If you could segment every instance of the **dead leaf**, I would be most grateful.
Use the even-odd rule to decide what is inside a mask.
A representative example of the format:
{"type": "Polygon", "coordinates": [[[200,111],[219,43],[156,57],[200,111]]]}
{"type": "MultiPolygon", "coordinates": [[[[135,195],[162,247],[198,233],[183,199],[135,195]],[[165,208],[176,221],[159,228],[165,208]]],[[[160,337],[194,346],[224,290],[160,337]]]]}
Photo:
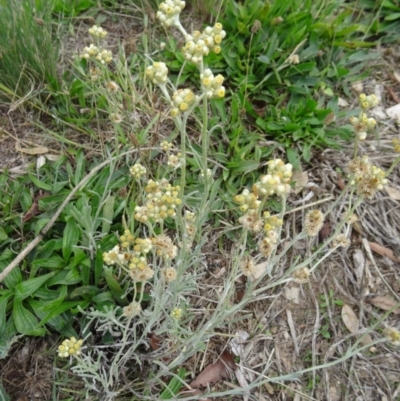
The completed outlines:
{"type": "Polygon", "coordinates": [[[296,304],[300,304],[299,295],[300,297],[300,288],[296,286],[291,287],[291,288],[288,286],[286,286],[284,290],[284,295],[286,299],[296,304]]]}
{"type": "Polygon", "coordinates": [[[385,88],[392,98],[396,103],[400,103],[400,99],[390,86],[385,86],[385,88]]]}
{"type": "MultiPolygon", "coordinates": [[[[354,334],[358,333],[359,329],[359,320],[357,316],[350,306],[346,305],[342,306],[342,310],[341,314],[343,322],[347,329],[353,334],[354,334]]],[[[367,335],[364,335],[361,341],[362,344],[365,345],[372,343],[372,339],[370,335],[366,334],[367,335]]]]}
{"type": "Polygon", "coordinates": [[[255,266],[253,275],[249,276],[249,278],[253,281],[254,281],[261,277],[264,273],[268,265],[268,261],[264,262],[263,262],[255,266]]]}
{"type": "MultiPolygon", "coordinates": [[[[366,297],[365,302],[374,306],[378,308],[386,311],[390,310],[394,308],[400,304],[398,301],[394,300],[388,296],[371,296],[367,298],[366,297]]],[[[396,308],[391,312],[395,314],[400,314],[400,307],[396,308]]]]}
{"type": "Polygon", "coordinates": [[[319,232],[319,241],[321,242],[328,237],[329,237],[332,231],[332,226],[330,221],[329,220],[325,220],[321,229],[319,232]]]}
{"type": "Polygon", "coordinates": [[[38,203],[40,199],[46,197],[50,195],[51,194],[47,192],[43,193],[41,190],[38,195],[35,197],[33,202],[31,206],[24,216],[23,218],[23,222],[27,222],[28,221],[33,217],[41,213],[40,208],[39,210],[39,205],[38,203]]]}
{"type": "Polygon", "coordinates": [[[20,147],[18,142],[16,142],[15,149],[20,152],[23,153],[31,155],[39,155],[49,153],[49,149],[47,147],[37,146],[39,147],[29,148],[22,148],[20,147]]]}
{"type": "Polygon", "coordinates": [[[391,107],[387,109],[386,110],[387,115],[392,119],[398,121],[400,121],[400,104],[398,104],[396,105],[391,107]]]}
{"type": "Polygon", "coordinates": [[[394,71],[393,72],[393,73],[388,72],[390,73],[388,74],[391,79],[398,82],[399,84],[400,82],[400,72],[394,71]]]}
{"type": "Polygon", "coordinates": [[[148,337],[150,346],[152,350],[156,350],[159,349],[162,343],[162,339],[161,337],[156,335],[153,333],[149,333],[147,337],[148,337]]]}
{"type": "Polygon", "coordinates": [[[244,347],[243,345],[249,337],[249,335],[246,331],[240,330],[236,332],[234,337],[229,341],[229,345],[232,353],[237,356],[241,357],[242,360],[244,356],[244,347]]]}
{"type": "Polygon", "coordinates": [[[189,384],[193,388],[205,387],[209,384],[218,382],[222,378],[229,378],[229,371],[235,369],[236,366],[233,355],[229,351],[225,350],[216,362],[207,366],[196,378],[196,379],[189,384]]]}
{"type": "Polygon", "coordinates": [[[353,260],[355,269],[355,273],[358,285],[361,285],[363,279],[365,264],[365,260],[363,252],[359,249],[358,250],[357,248],[353,254],[353,260]]]}
{"type": "MultiPolygon", "coordinates": [[[[189,395],[192,396],[202,395],[203,394],[200,390],[196,389],[192,389],[194,390],[184,390],[180,391],[179,395],[185,397],[189,395]]],[[[209,398],[199,398],[200,401],[211,401],[211,399],[209,398]]]]}
{"type": "Polygon", "coordinates": [[[377,243],[367,241],[371,249],[372,250],[382,256],[386,256],[391,260],[398,263],[400,262],[400,259],[395,256],[392,250],[389,249],[377,243]]]}
{"type": "Polygon", "coordinates": [[[346,186],[345,182],[344,181],[341,176],[338,176],[336,183],[336,185],[337,185],[339,189],[344,190],[346,186]]]}
{"type": "MultiPolygon", "coordinates": [[[[240,386],[244,389],[246,389],[248,386],[248,382],[245,377],[243,373],[240,368],[237,368],[235,371],[235,375],[237,379],[240,386]]],[[[243,401],[248,401],[249,399],[249,395],[247,394],[243,394],[242,397],[243,397],[243,401]]]]}
{"type": "Polygon", "coordinates": [[[300,193],[305,187],[308,183],[308,175],[307,171],[303,172],[299,171],[295,171],[292,175],[292,181],[295,182],[294,188],[292,190],[296,195],[300,193]]]}
{"type": "Polygon", "coordinates": [[[396,200],[400,200],[400,191],[387,185],[383,187],[391,199],[396,200]]]}

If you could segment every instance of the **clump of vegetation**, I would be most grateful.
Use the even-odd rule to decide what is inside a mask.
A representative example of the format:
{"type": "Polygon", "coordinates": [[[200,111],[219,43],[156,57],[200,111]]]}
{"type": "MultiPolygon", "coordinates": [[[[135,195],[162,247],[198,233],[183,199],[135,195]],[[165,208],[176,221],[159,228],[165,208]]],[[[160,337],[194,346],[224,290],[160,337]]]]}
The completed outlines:
{"type": "MultiPolygon", "coordinates": [[[[200,396],[217,399],[250,394],[254,389],[311,374],[307,389],[315,387],[317,373],[385,342],[398,346],[400,333],[379,317],[360,334],[358,325],[351,333],[357,339],[336,359],[317,361],[313,353],[310,367],[270,374],[271,359],[252,371],[251,379],[234,388],[207,386],[227,376],[227,367],[237,371],[244,367],[243,343],[259,335],[271,336],[268,326],[247,324],[254,320],[253,304],[269,298],[284,285],[293,284],[304,290],[325,260],[351,246],[350,232],[357,219],[357,208],[382,190],[399,158],[385,172],[364,154],[362,144],[378,124],[368,113],[379,103],[375,95],[360,95],[359,110],[345,110],[351,117],[346,128],[331,128],[332,113],[337,111],[337,84],[344,85],[361,74],[356,61],[369,59],[363,50],[342,50],[343,40],[354,34],[348,47],[368,45],[357,41],[357,32],[364,31],[343,8],[333,13],[333,4],[323,10],[308,1],[300,11],[291,4],[256,2],[246,5],[225,1],[222,21],[189,33],[180,19],[186,3],[179,0],[166,0],[159,5],[156,18],[167,31],[177,30],[183,38],[179,50],[175,39],[143,58],[110,48],[107,42],[108,32],[97,23],[88,30],[91,42],[81,46],[71,63],[73,70],[63,84],[67,91],[52,91],[52,111],[63,121],[95,138],[103,127],[113,134],[101,143],[101,158],[88,156],[83,150],[68,149],[68,156],[44,159],[26,174],[15,177],[9,172],[1,173],[0,213],[0,357],[5,357],[19,335],[39,337],[54,331],[60,334],[57,359],[69,358],[68,367],[83,380],[85,396],[114,401],[124,397],[143,399],[193,399],[200,396]],[[335,147],[337,135],[355,142],[353,156],[342,174],[347,183],[336,199],[329,198],[293,209],[289,201],[295,184],[294,171],[300,164],[299,154],[308,163],[316,146],[335,147]],[[206,256],[211,242],[214,250],[229,252],[221,286],[201,288],[212,269],[206,256]],[[193,369],[192,361],[206,354],[216,338],[223,339],[215,351],[220,357],[206,375],[193,369]],[[273,153],[273,146],[260,148],[261,132],[249,133],[256,126],[285,150],[281,154],[273,153]],[[321,239],[321,230],[331,215],[341,215],[331,233],[321,239]],[[159,132],[154,128],[164,120],[169,122],[168,131],[159,132]],[[139,115],[150,115],[143,128],[139,115]],[[297,219],[286,225],[288,217],[295,214],[297,219]],[[364,343],[366,332],[374,338],[364,343]]],[[[332,337],[330,309],[347,306],[333,291],[319,297],[323,324],[314,333],[329,341],[332,337]]],[[[57,2],[55,11],[73,15],[80,10],[57,2]]],[[[52,83],[48,68],[40,79],[52,83]]],[[[19,80],[23,89],[32,81],[19,80]]],[[[91,2],[81,2],[84,11],[91,2]]]]}
{"type": "Polygon", "coordinates": [[[57,89],[58,82],[57,65],[59,57],[59,46],[52,36],[51,4],[47,4],[30,0],[0,1],[0,75],[1,95],[7,97],[8,101],[18,100],[18,97],[31,95],[46,85],[57,89]]]}

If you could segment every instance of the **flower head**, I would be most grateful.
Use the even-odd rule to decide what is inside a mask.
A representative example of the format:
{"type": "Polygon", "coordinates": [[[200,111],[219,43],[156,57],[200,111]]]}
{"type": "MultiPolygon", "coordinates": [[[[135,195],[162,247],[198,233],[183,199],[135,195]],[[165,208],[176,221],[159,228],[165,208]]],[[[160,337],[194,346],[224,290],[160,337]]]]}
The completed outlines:
{"type": "Polygon", "coordinates": [[[123,308],[123,315],[128,318],[132,318],[140,314],[141,310],[142,310],[141,307],[140,303],[133,301],[127,306],[123,308]]]}
{"type": "Polygon", "coordinates": [[[366,110],[370,108],[376,107],[379,103],[378,99],[375,94],[369,95],[361,94],[359,97],[359,101],[360,105],[363,110],[366,110]]]}
{"type": "Polygon", "coordinates": [[[177,248],[173,243],[170,237],[162,234],[152,238],[152,244],[154,248],[157,255],[166,259],[173,259],[176,257],[177,253],[177,248]]]}
{"type": "Polygon", "coordinates": [[[135,163],[135,165],[130,168],[130,172],[133,178],[134,177],[135,179],[139,179],[146,174],[147,171],[146,168],[139,163],[135,163]]]}
{"type": "Polygon", "coordinates": [[[219,74],[215,77],[210,69],[206,69],[200,76],[201,81],[203,90],[206,94],[208,98],[223,98],[225,95],[225,87],[222,85],[224,81],[224,77],[219,74]]]}
{"type": "Polygon", "coordinates": [[[175,320],[179,320],[182,316],[182,309],[180,308],[175,308],[171,311],[171,315],[175,320]]]}
{"type": "Polygon", "coordinates": [[[341,247],[345,248],[350,246],[350,241],[345,234],[341,234],[337,236],[332,240],[332,246],[333,248],[337,248],[341,247]]]}
{"type": "Polygon", "coordinates": [[[185,1],[177,0],[166,0],[159,4],[159,10],[156,15],[157,19],[159,20],[161,24],[167,27],[172,26],[177,26],[180,24],[179,19],[179,15],[185,6],[185,1]]]}
{"type": "Polygon", "coordinates": [[[292,168],[293,168],[291,164],[285,164],[281,159],[277,159],[268,161],[268,170],[267,174],[260,177],[260,180],[253,185],[253,192],[257,195],[266,197],[271,196],[275,194],[279,196],[285,196],[289,194],[291,189],[290,185],[292,174],[292,168]]]}
{"type": "Polygon", "coordinates": [[[191,108],[197,102],[198,98],[190,89],[186,88],[187,89],[179,89],[173,94],[172,101],[172,105],[171,116],[175,117],[185,112],[188,112],[191,108]]]}
{"type": "Polygon", "coordinates": [[[168,69],[165,63],[163,62],[154,62],[152,66],[147,67],[146,72],[146,74],[153,83],[159,85],[163,85],[167,82],[168,76],[168,69]]]}
{"type": "Polygon", "coordinates": [[[371,164],[367,156],[358,157],[349,162],[348,168],[349,174],[351,180],[351,184],[355,186],[357,191],[359,195],[363,196],[369,199],[373,197],[378,190],[382,190],[384,185],[386,185],[388,181],[385,177],[386,177],[386,173],[379,168],[371,164]]]}
{"type": "Polygon", "coordinates": [[[67,339],[62,342],[62,343],[58,348],[58,356],[61,357],[65,358],[71,355],[79,355],[81,350],[81,347],[83,343],[82,339],[78,340],[74,337],[69,338],[71,339],[67,339]]]}
{"type": "Polygon", "coordinates": [[[176,280],[177,276],[177,272],[175,268],[171,267],[169,267],[162,270],[162,275],[167,283],[169,283],[176,280]]]}
{"type": "Polygon", "coordinates": [[[306,214],[304,223],[304,227],[306,232],[308,236],[313,237],[315,237],[321,229],[323,225],[324,221],[324,217],[323,213],[319,210],[311,210],[306,214]]]}
{"type": "Polygon", "coordinates": [[[309,281],[310,271],[308,268],[304,267],[297,270],[293,273],[293,280],[298,283],[303,284],[308,282],[309,281]]]}
{"type": "Polygon", "coordinates": [[[222,28],[222,24],[216,23],[213,27],[207,26],[203,32],[195,31],[192,35],[188,35],[186,43],[182,50],[185,58],[196,63],[200,63],[203,59],[203,57],[208,55],[210,51],[212,51],[217,54],[221,52],[221,48],[220,44],[225,37],[226,33],[222,28]]]}
{"type": "Polygon", "coordinates": [[[102,39],[106,37],[108,33],[102,28],[97,26],[97,25],[93,25],[88,31],[91,36],[102,39]]]}
{"type": "Polygon", "coordinates": [[[396,346],[399,346],[400,344],[400,333],[397,329],[390,327],[384,329],[383,333],[386,337],[388,341],[392,344],[396,346]]]}

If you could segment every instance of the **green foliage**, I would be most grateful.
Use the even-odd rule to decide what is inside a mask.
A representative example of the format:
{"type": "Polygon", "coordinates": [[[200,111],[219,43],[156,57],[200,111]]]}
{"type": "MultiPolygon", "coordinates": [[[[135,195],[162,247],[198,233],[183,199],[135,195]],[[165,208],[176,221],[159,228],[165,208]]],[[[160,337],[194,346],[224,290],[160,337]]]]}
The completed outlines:
{"type": "Polygon", "coordinates": [[[58,43],[52,38],[51,15],[51,9],[48,4],[35,12],[35,0],[0,0],[0,96],[12,100],[5,88],[21,96],[26,94],[46,85],[54,87],[58,87],[57,70],[58,54],[59,50],[58,43]]]}
{"type": "Polygon", "coordinates": [[[327,316],[327,312],[328,308],[332,310],[337,306],[341,307],[345,304],[342,300],[335,298],[334,290],[330,289],[327,297],[323,294],[320,295],[320,305],[321,311],[323,315],[323,322],[321,327],[319,331],[322,337],[326,339],[331,339],[331,334],[330,330],[331,324],[327,316]]]}
{"type": "Polygon", "coordinates": [[[61,14],[68,17],[74,17],[87,10],[97,5],[97,2],[94,0],[54,0],[53,11],[61,14]]]}
{"type": "Polygon", "coordinates": [[[379,36],[383,42],[398,42],[399,39],[398,34],[400,30],[400,0],[361,0],[356,2],[356,6],[360,13],[364,16],[366,20],[371,26],[371,33],[379,36]]]}
{"type": "Polygon", "coordinates": [[[183,386],[185,375],[186,377],[186,369],[182,368],[180,368],[178,372],[178,377],[176,377],[172,378],[167,387],[160,395],[160,399],[164,400],[168,399],[172,399],[176,396],[183,386]]]}
{"type": "MultiPolygon", "coordinates": [[[[117,191],[127,185],[128,176],[123,168],[115,173],[111,167],[106,167],[68,204],[51,230],[45,238],[20,266],[14,268],[4,281],[4,287],[0,292],[0,338],[9,339],[16,333],[37,336],[45,334],[46,327],[68,336],[78,336],[72,326],[73,316],[78,312],[78,308],[87,308],[90,304],[100,308],[117,302],[122,305],[126,305],[126,300],[122,298],[124,291],[111,273],[103,272],[102,249],[109,249],[118,241],[111,232],[116,228],[111,223],[121,212],[125,205],[123,200],[110,195],[110,191],[117,191]],[[109,286],[109,291],[103,291],[104,284],[109,286]]],[[[45,164],[36,174],[32,172],[22,177],[12,178],[4,174],[0,175],[0,183],[3,189],[0,195],[0,202],[3,206],[0,215],[2,241],[0,245],[0,272],[15,258],[14,252],[24,248],[28,242],[38,235],[54,213],[70,192],[70,186],[76,186],[88,171],[96,166],[97,162],[88,165],[82,152],[77,152],[74,167],[63,158],[53,164],[45,164]],[[22,226],[23,242],[17,238],[22,226]]]]}
{"type": "Polygon", "coordinates": [[[350,10],[342,1],[334,1],[325,6],[318,2],[267,2],[259,1],[241,3],[233,1],[228,3],[222,22],[228,36],[222,46],[227,49],[222,52],[224,65],[221,69],[229,78],[229,85],[237,89],[240,105],[255,121],[257,126],[261,128],[266,138],[274,138],[287,149],[290,162],[298,165],[299,154],[304,160],[309,161],[311,148],[315,146],[334,147],[336,134],[324,124],[324,119],[337,108],[335,93],[339,84],[344,91],[349,81],[361,78],[366,61],[371,58],[365,50],[352,50],[362,47],[368,47],[372,44],[359,40],[360,35],[366,30],[366,26],[356,23],[350,10]],[[331,98],[332,107],[325,107],[331,98]],[[259,104],[265,106],[259,111],[259,104]]]}

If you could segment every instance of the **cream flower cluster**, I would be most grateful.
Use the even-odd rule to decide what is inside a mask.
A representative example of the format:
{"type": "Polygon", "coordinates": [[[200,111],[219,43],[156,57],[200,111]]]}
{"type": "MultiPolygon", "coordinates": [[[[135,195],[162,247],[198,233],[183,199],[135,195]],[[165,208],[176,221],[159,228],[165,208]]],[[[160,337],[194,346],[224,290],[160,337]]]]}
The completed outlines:
{"type": "Polygon", "coordinates": [[[263,217],[262,221],[264,225],[264,237],[260,240],[258,244],[258,248],[261,254],[265,256],[269,256],[278,243],[279,238],[279,234],[278,229],[283,223],[282,219],[281,219],[274,215],[273,216],[267,211],[263,212],[263,217]]]}
{"type": "Polygon", "coordinates": [[[180,152],[175,155],[173,154],[168,155],[168,158],[167,165],[175,169],[179,167],[181,164],[181,154],[180,152]]]}
{"type": "Polygon", "coordinates": [[[89,44],[91,45],[85,47],[83,50],[83,54],[82,56],[87,59],[94,57],[96,57],[100,51],[98,47],[96,45],[92,44],[89,44]]]}
{"type": "Polygon", "coordinates": [[[256,209],[249,209],[245,214],[238,219],[239,223],[246,229],[253,232],[258,233],[256,232],[262,231],[261,230],[263,226],[263,221],[259,216],[259,211],[256,209]]]}
{"type": "Polygon", "coordinates": [[[244,276],[249,277],[253,275],[256,271],[256,265],[254,259],[248,256],[245,256],[242,260],[240,264],[240,267],[244,276]]]}
{"type": "Polygon", "coordinates": [[[143,206],[136,206],[135,211],[134,218],[140,222],[145,223],[149,221],[160,222],[169,217],[175,217],[176,213],[176,208],[181,202],[179,196],[180,186],[171,186],[166,179],[162,179],[160,182],[149,180],[145,189],[146,193],[146,204],[143,206]]]}
{"type": "Polygon", "coordinates": [[[104,49],[101,49],[93,44],[88,45],[90,46],[84,48],[83,52],[82,57],[88,59],[94,58],[102,64],[107,64],[111,62],[112,60],[112,52],[104,49]]]}
{"type": "Polygon", "coordinates": [[[279,196],[287,195],[290,191],[290,185],[292,174],[292,164],[286,164],[280,159],[268,161],[268,174],[261,177],[261,179],[253,185],[252,192],[245,188],[242,193],[234,197],[234,202],[240,205],[239,208],[245,214],[238,219],[245,229],[258,234],[263,229],[263,237],[258,243],[258,249],[262,255],[267,256],[271,254],[279,240],[278,228],[283,224],[282,220],[276,216],[271,216],[269,212],[264,212],[263,217],[260,217],[261,213],[260,206],[263,203],[259,200],[259,196],[267,197],[276,194],[279,196]]]}
{"type": "Polygon", "coordinates": [[[223,29],[222,24],[217,23],[212,27],[206,27],[203,32],[198,31],[194,31],[192,35],[188,35],[187,40],[185,45],[182,49],[185,59],[192,61],[196,63],[200,63],[203,59],[203,57],[209,54],[210,50],[217,54],[221,52],[220,44],[225,37],[226,33],[223,29]]]}
{"type": "Polygon", "coordinates": [[[169,237],[165,235],[159,235],[157,236],[152,238],[151,241],[157,255],[163,258],[168,259],[174,259],[177,255],[177,248],[173,243],[170,237],[169,237]]]}
{"type": "Polygon", "coordinates": [[[121,251],[120,246],[116,244],[110,251],[102,253],[103,261],[108,265],[121,264],[125,264],[129,263],[130,258],[130,254],[127,252],[121,251]]]}
{"type": "Polygon", "coordinates": [[[184,214],[184,220],[186,232],[191,240],[193,239],[197,229],[195,225],[196,214],[190,211],[186,210],[184,214]]]}
{"type": "Polygon", "coordinates": [[[129,274],[134,281],[139,282],[147,280],[153,277],[154,272],[148,265],[146,256],[153,248],[152,241],[147,238],[134,238],[130,230],[125,229],[124,234],[119,237],[120,245],[116,245],[111,251],[103,253],[103,261],[108,265],[113,265],[115,264],[129,267],[129,274]]]}
{"type": "Polygon", "coordinates": [[[203,89],[205,92],[208,98],[223,98],[225,95],[225,87],[221,85],[224,83],[224,78],[220,73],[215,77],[210,69],[206,69],[200,76],[202,84],[203,89]]]}
{"type": "Polygon", "coordinates": [[[167,82],[168,74],[168,69],[165,63],[163,62],[154,62],[152,66],[148,66],[146,69],[146,74],[153,83],[158,85],[162,85],[166,83],[167,82]]]}
{"type": "Polygon", "coordinates": [[[61,357],[65,358],[70,356],[71,355],[79,355],[81,350],[81,347],[83,343],[82,339],[78,340],[74,337],[69,338],[71,339],[67,339],[62,342],[62,343],[58,348],[58,356],[61,357]]]}
{"type": "Polygon", "coordinates": [[[174,94],[172,98],[172,105],[171,116],[175,117],[184,112],[188,111],[197,101],[197,97],[190,89],[186,88],[187,89],[178,89],[174,94]]]}
{"type": "Polygon", "coordinates": [[[139,163],[135,163],[135,165],[130,168],[130,172],[133,178],[134,177],[135,179],[139,179],[146,174],[147,171],[146,168],[139,163]]]}
{"type": "Polygon", "coordinates": [[[176,280],[177,276],[177,272],[176,269],[172,267],[169,267],[162,270],[162,275],[167,283],[170,283],[176,280]]]}
{"type": "Polygon", "coordinates": [[[171,317],[172,317],[177,320],[179,320],[182,316],[182,309],[180,308],[174,308],[171,313],[171,317]]]}
{"type": "Polygon", "coordinates": [[[361,94],[359,97],[359,103],[362,109],[365,110],[375,107],[379,104],[379,101],[375,94],[369,95],[361,94]]]}
{"type": "Polygon", "coordinates": [[[180,13],[186,5],[185,1],[175,0],[166,0],[160,4],[158,8],[159,10],[156,15],[157,19],[159,20],[161,24],[167,27],[172,26],[176,26],[180,25],[179,18],[180,13]]]}
{"type": "Polygon", "coordinates": [[[107,35],[108,33],[103,28],[96,26],[98,25],[93,25],[88,31],[90,35],[97,38],[104,39],[107,35]]]}
{"type": "Polygon", "coordinates": [[[305,217],[304,224],[304,228],[306,232],[307,236],[314,237],[318,234],[322,227],[324,222],[324,214],[319,210],[318,209],[314,210],[308,211],[305,217]]]}
{"type": "Polygon", "coordinates": [[[142,310],[140,303],[133,301],[127,306],[123,308],[123,315],[128,318],[132,318],[138,315],[139,315],[142,310]]]}
{"type": "Polygon", "coordinates": [[[368,116],[363,112],[359,118],[355,117],[354,116],[350,118],[350,122],[353,128],[353,130],[361,141],[365,140],[367,136],[367,131],[370,130],[374,129],[374,128],[376,124],[376,120],[373,118],[368,118],[368,116]]]}
{"type": "Polygon", "coordinates": [[[385,172],[376,166],[371,164],[367,156],[361,156],[363,157],[358,157],[350,161],[348,168],[350,175],[351,180],[350,184],[356,187],[358,194],[367,198],[370,199],[375,195],[377,191],[382,190],[384,186],[388,183],[385,172]]]}
{"type": "Polygon", "coordinates": [[[388,327],[383,330],[383,334],[386,336],[388,343],[389,341],[392,345],[399,346],[400,346],[400,332],[396,328],[390,327],[388,327]]]}
{"type": "Polygon", "coordinates": [[[169,142],[164,140],[165,141],[162,141],[160,145],[162,150],[166,152],[167,152],[172,149],[173,145],[173,144],[169,142]]]}
{"type": "Polygon", "coordinates": [[[237,195],[234,197],[234,202],[239,204],[240,205],[239,209],[243,212],[245,212],[248,210],[257,210],[261,203],[262,202],[258,200],[258,196],[252,192],[251,193],[248,189],[244,189],[242,193],[243,194],[237,195]]]}
{"type": "Polygon", "coordinates": [[[278,237],[278,228],[283,225],[283,220],[279,218],[279,217],[275,215],[271,215],[267,210],[263,214],[264,228],[263,226],[264,230],[265,236],[271,240],[273,244],[276,244],[278,237]]]}
{"type": "Polygon", "coordinates": [[[256,182],[253,186],[253,191],[256,195],[265,196],[270,196],[276,194],[279,196],[285,196],[289,194],[291,189],[290,185],[292,174],[292,164],[285,164],[281,159],[276,159],[268,162],[268,169],[267,174],[260,177],[260,181],[256,182]]]}
{"type": "Polygon", "coordinates": [[[311,273],[309,269],[306,266],[295,271],[292,276],[294,281],[300,284],[304,284],[308,282],[309,282],[309,278],[311,273]]]}

